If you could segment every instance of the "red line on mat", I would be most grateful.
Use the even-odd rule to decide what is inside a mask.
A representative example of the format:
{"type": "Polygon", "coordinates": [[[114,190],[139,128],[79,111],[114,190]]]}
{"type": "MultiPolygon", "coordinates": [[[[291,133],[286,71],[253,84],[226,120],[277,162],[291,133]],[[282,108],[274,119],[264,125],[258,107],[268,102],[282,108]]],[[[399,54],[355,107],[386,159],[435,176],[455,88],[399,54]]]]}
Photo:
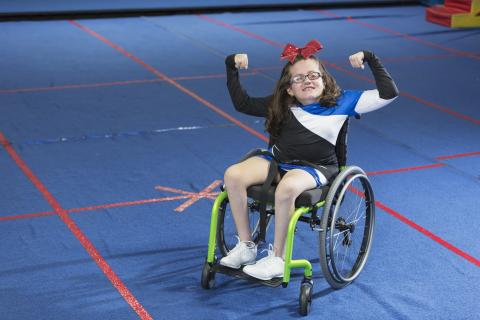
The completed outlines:
{"type": "Polygon", "coordinates": [[[411,99],[438,110],[449,114],[453,116],[473,123],[477,125],[480,125],[480,120],[473,118],[455,111],[451,110],[439,105],[429,101],[422,99],[411,94],[407,92],[402,92],[399,94],[407,97],[411,99]]]}
{"type": "Polygon", "coordinates": [[[392,57],[382,57],[382,61],[387,62],[395,62],[414,61],[421,61],[425,60],[430,61],[436,59],[446,59],[455,57],[455,55],[449,54],[437,54],[435,55],[414,55],[410,56],[392,57]]]}
{"type": "MultiPolygon", "coordinates": [[[[111,208],[147,204],[151,203],[155,203],[178,200],[191,198],[191,196],[195,193],[191,193],[191,195],[175,196],[168,197],[147,199],[107,204],[91,206],[80,208],[75,208],[64,210],[68,213],[75,213],[87,211],[92,211],[111,208]]],[[[58,213],[50,211],[51,212],[43,212],[23,214],[8,216],[0,217],[0,221],[16,220],[21,219],[37,217],[52,215],[56,215],[58,213]]],[[[206,197],[207,197],[214,194],[207,194],[206,197]]]]}
{"type": "Polygon", "coordinates": [[[471,153],[458,154],[454,155],[442,156],[436,157],[437,160],[443,160],[456,158],[472,156],[476,155],[480,155],[480,152],[469,152],[471,153]]]}
{"type": "Polygon", "coordinates": [[[120,81],[99,83],[81,84],[75,84],[55,86],[46,87],[26,88],[8,89],[4,89],[0,90],[0,94],[9,94],[27,92],[53,91],[69,89],[97,88],[101,87],[118,86],[122,85],[139,84],[158,82],[162,80],[156,79],[144,79],[142,80],[138,80],[120,81]]]}
{"type": "MultiPolygon", "coordinates": [[[[134,80],[120,81],[97,83],[74,84],[66,85],[43,87],[24,88],[10,89],[0,89],[0,94],[11,94],[27,92],[57,91],[61,90],[72,89],[98,88],[105,87],[118,86],[136,84],[140,84],[161,82],[166,80],[159,79],[157,78],[155,79],[146,79],[134,80]]],[[[172,79],[177,81],[188,80],[198,80],[218,78],[224,78],[227,76],[223,73],[221,74],[200,75],[196,76],[188,76],[172,77],[172,79]]],[[[258,74],[258,70],[261,68],[253,69],[249,72],[242,73],[242,75],[249,76],[258,74]]],[[[268,69],[272,69],[272,67],[268,69]]],[[[277,69],[280,67],[276,67],[277,69]]]]}
{"type": "Polygon", "coordinates": [[[349,22],[358,24],[363,26],[369,28],[393,35],[426,45],[427,46],[435,48],[449,52],[456,55],[464,57],[469,57],[480,61],[480,55],[471,52],[463,51],[451,48],[428,41],[406,34],[372,24],[356,19],[355,19],[350,16],[346,17],[338,15],[332,12],[325,10],[321,10],[317,9],[312,11],[314,11],[327,16],[338,18],[344,18],[349,22]]]}
{"type": "Polygon", "coordinates": [[[155,189],[158,190],[167,191],[175,193],[183,194],[189,196],[193,195],[196,193],[194,192],[186,191],[174,188],[163,186],[156,186],[155,189]]]}
{"type": "Polygon", "coordinates": [[[376,206],[382,209],[386,212],[405,223],[433,240],[448,249],[479,267],[480,267],[480,260],[477,259],[458,248],[448,242],[437,236],[428,230],[419,225],[397,212],[378,201],[375,201],[376,206]]]}
{"type": "MultiPolygon", "coordinates": [[[[396,218],[430,238],[441,245],[452,251],[456,254],[460,256],[478,266],[480,266],[480,260],[477,259],[463,251],[424,228],[401,214],[388,207],[379,201],[375,201],[375,205],[396,218]]],[[[348,189],[362,198],[365,199],[365,194],[356,188],[351,186],[348,189]]]]}
{"type": "Polygon", "coordinates": [[[37,217],[51,215],[55,215],[58,213],[54,212],[50,211],[51,212],[42,212],[25,214],[21,214],[17,215],[0,217],[0,221],[16,220],[21,219],[37,217]]]}
{"type": "Polygon", "coordinates": [[[34,174],[16,152],[2,133],[0,131],[0,143],[6,150],[10,156],[28,178],[36,187],[58,215],[61,219],[75,236],[114,286],[128,303],[140,317],[142,319],[153,319],[144,308],[137,300],[115,273],[91,242],[75,223],[67,213],[43,184],[34,174]]]}
{"type": "MultiPolygon", "coordinates": [[[[187,208],[202,198],[207,197],[210,195],[212,190],[216,187],[222,183],[222,181],[220,180],[215,180],[215,181],[198,193],[192,194],[194,195],[190,196],[190,199],[185,202],[181,205],[176,208],[175,211],[180,212],[184,211],[187,208]]],[[[184,191],[180,190],[178,191],[182,192],[184,191]]]]}
{"type": "Polygon", "coordinates": [[[283,45],[277,42],[268,39],[259,35],[240,28],[234,26],[226,23],[222,21],[200,14],[197,14],[196,16],[211,23],[216,24],[221,26],[232,30],[246,35],[250,37],[254,38],[268,44],[278,47],[283,47],[283,45]]]}
{"type": "Polygon", "coordinates": [[[186,199],[190,197],[189,195],[183,195],[185,196],[180,196],[168,197],[148,199],[133,201],[124,202],[108,204],[92,206],[80,208],[75,208],[67,210],[68,213],[73,213],[87,211],[92,211],[102,209],[107,209],[109,208],[120,207],[138,205],[145,204],[162,202],[182,199],[186,199]]]}
{"type": "Polygon", "coordinates": [[[394,173],[411,171],[418,170],[434,168],[446,166],[446,164],[441,163],[437,163],[435,164],[434,164],[419,166],[404,168],[387,170],[371,172],[368,172],[367,175],[370,176],[377,175],[394,173]]]}
{"type": "MultiPolygon", "coordinates": [[[[186,76],[172,77],[173,80],[200,80],[204,79],[221,78],[226,78],[226,74],[224,73],[220,73],[222,74],[199,75],[195,76],[186,76]]],[[[253,69],[253,68],[248,72],[242,73],[242,75],[250,76],[257,75],[258,73],[259,68],[253,69]]]]}
{"type": "Polygon", "coordinates": [[[191,97],[217,113],[223,117],[266,142],[268,142],[268,138],[264,135],[243,123],[219,108],[193,92],[184,87],[174,80],[143,61],[139,58],[128,52],[124,49],[87,27],[82,25],[75,21],[69,20],[70,23],[106,44],[110,46],[130,59],[136,62],[154,74],[161,79],[167,82],[191,97]]]}

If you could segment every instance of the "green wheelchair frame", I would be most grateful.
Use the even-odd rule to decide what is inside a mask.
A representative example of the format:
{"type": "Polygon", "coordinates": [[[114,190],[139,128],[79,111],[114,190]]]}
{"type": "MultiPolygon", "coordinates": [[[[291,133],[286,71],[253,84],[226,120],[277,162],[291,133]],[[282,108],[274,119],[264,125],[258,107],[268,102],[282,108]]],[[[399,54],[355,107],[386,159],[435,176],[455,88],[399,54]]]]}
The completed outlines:
{"type": "MultiPolygon", "coordinates": [[[[310,190],[303,193],[297,199],[295,209],[289,223],[285,246],[285,266],[283,278],[275,278],[271,280],[264,281],[252,278],[242,272],[242,268],[236,270],[220,265],[215,253],[217,246],[223,257],[228,253],[225,242],[224,231],[224,225],[226,210],[228,203],[228,193],[224,189],[217,197],[212,208],[208,252],[202,271],[201,286],[205,289],[213,288],[215,281],[215,273],[219,272],[239,278],[243,278],[270,286],[287,286],[290,281],[291,270],[295,268],[303,268],[304,277],[300,287],[299,306],[299,313],[304,316],[310,312],[313,291],[312,264],[306,259],[293,259],[293,243],[298,221],[308,223],[313,231],[318,232],[320,248],[319,252],[321,268],[325,278],[333,289],[341,289],[356,279],[364,267],[369,254],[372,242],[375,217],[375,203],[372,188],[368,178],[364,171],[356,166],[347,166],[342,169],[330,185],[317,189],[310,190]],[[344,266],[350,248],[356,249],[357,254],[348,258],[352,267],[344,266]],[[296,206],[302,196],[308,196],[310,203],[296,206]],[[355,243],[352,238],[355,233],[360,235],[360,245],[355,243]],[[344,256],[335,250],[345,249],[344,256]],[[351,197],[355,203],[349,211],[351,197]],[[323,209],[321,216],[316,215],[319,209],[323,209]],[[362,231],[357,231],[363,226],[362,231]]],[[[254,213],[258,212],[259,202],[254,198],[249,204],[249,212],[254,213]]],[[[252,231],[252,239],[258,243],[259,221],[252,231]]],[[[267,212],[269,220],[274,214],[274,207],[267,212]]]]}

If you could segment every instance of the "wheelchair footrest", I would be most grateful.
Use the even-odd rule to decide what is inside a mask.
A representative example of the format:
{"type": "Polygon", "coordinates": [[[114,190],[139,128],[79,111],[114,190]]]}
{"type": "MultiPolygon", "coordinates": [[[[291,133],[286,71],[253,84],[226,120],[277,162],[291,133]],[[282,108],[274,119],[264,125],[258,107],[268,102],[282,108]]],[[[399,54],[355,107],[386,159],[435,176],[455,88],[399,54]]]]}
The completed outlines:
{"type": "Polygon", "coordinates": [[[281,285],[282,285],[283,279],[284,278],[274,278],[270,280],[262,280],[252,277],[248,275],[243,272],[243,267],[239,269],[235,269],[231,268],[218,264],[213,266],[212,270],[216,272],[220,273],[237,278],[242,279],[243,279],[256,283],[271,287],[277,287],[281,285]]]}

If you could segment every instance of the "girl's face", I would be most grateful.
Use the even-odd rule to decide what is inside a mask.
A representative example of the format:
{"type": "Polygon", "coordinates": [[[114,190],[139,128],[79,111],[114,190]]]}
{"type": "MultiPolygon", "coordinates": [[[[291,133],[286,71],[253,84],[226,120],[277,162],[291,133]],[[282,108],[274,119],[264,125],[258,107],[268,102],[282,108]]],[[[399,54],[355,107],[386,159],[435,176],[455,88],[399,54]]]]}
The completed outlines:
{"type": "Polygon", "coordinates": [[[290,86],[287,90],[287,92],[290,96],[294,96],[302,105],[306,105],[318,102],[319,101],[324,89],[324,85],[322,77],[323,76],[320,70],[319,63],[312,59],[307,59],[305,60],[300,60],[290,67],[290,76],[291,74],[290,86]]]}

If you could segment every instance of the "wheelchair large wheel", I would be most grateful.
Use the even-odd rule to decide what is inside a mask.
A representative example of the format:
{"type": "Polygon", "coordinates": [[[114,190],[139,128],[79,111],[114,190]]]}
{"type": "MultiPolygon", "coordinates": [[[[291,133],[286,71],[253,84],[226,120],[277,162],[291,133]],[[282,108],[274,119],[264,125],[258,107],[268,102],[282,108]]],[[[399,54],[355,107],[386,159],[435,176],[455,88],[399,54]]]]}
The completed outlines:
{"type": "MultiPolygon", "coordinates": [[[[230,250],[234,248],[238,241],[236,228],[230,206],[228,196],[220,205],[218,214],[217,231],[217,244],[222,256],[226,256],[230,250]]],[[[258,211],[254,209],[252,205],[249,205],[248,212],[249,210],[249,221],[252,239],[257,245],[259,240],[259,235],[260,215],[258,211]]],[[[271,220],[271,215],[267,213],[267,231],[271,220]]]]}
{"type": "Polygon", "coordinates": [[[339,289],[351,283],[360,273],[364,267],[370,251],[373,235],[375,216],[375,208],[374,197],[371,185],[364,171],[358,167],[351,166],[340,172],[332,184],[326,198],[324,211],[321,220],[320,245],[320,260],[323,273],[330,286],[335,289],[339,289]]]}

